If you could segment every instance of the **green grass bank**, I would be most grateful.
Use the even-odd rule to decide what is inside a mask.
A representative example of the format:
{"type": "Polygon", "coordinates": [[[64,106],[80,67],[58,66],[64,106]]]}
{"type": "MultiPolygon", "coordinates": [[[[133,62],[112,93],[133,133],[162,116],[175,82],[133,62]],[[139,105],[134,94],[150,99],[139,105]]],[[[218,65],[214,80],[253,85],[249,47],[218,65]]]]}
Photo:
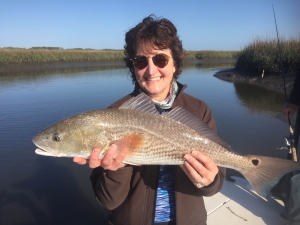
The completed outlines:
{"type": "MultiPolygon", "coordinates": [[[[261,74],[263,70],[265,74],[275,74],[280,73],[280,60],[277,39],[267,39],[257,38],[247,45],[240,51],[185,51],[186,59],[211,60],[236,59],[236,63],[235,68],[240,71],[253,72],[257,74],[261,74]]],[[[23,63],[37,63],[60,62],[80,62],[111,60],[122,60],[124,56],[123,50],[119,50],[105,49],[101,50],[85,49],[64,49],[57,47],[34,47],[29,49],[15,48],[0,48],[0,64],[23,63]]],[[[280,39],[280,45],[283,68],[285,73],[294,72],[300,65],[300,35],[298,38],[280,39]]]]}
{"type": "Polygon", "coordinates": [[[111,60],[123,59],[123,51],[119,50],[82,50],[78,49],[70,50],[42,48],[27,49],[9,48],[0,48],[0,63],[34,63],[57,62],[61,62],[84,61],[88,61],[111,60]]]}
{"type": "MultiPolygon", "coordinates": [[[[65,50],[60,48],[42,47],[36,47],[31,49],[9,48],[0,48],[0,63],[34,63],[57,62],[89,61],[114,60],[122,60],[124,56],[123,50],[102,50],[80,49],[69,49],[65,50]]],[[[238,51],[185,51],[186,57],[188,59],[221,59],[236,58],[238,51]]]]}
{"type": "MultiPolygon", "coordinates": [[[[242,49],[238,55],[236,65],[236,69],[243,71],[253,72],[258,74],[262,74],[263,69],[265,74],[276,74],[281,72],[280,67],[280,58],[278,44],[278,39],[267,39],[255,38],[251,43],[247,45],[242,49]]],[[[281,59],[284,73],[288,73],[293,72],[300,66],[300,35],[298,38],[294,38],[286,39],[282,38],[279,40],[281,53],[281,59]]]]}

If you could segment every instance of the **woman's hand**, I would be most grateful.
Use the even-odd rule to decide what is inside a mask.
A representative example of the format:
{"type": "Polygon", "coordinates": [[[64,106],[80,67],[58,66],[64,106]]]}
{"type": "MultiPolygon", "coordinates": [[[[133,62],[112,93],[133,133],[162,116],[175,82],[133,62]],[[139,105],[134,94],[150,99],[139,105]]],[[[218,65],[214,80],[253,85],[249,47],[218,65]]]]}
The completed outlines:
{"type": "Polygon", "coordinates": [[[100,152],[100,148],[96,147],[93,150],[91,154],[89,159],[87,159],[79,157],[75,157],[74,156],[73,161],[78,164],[83,165],[88,163],[90,168],[95,168],[100,166],[104,168],[106,170],[110,170],[114,171],[125,166],[126,165],[122,162],[126,155],[126,149],[122,150],[122,148],[120,151],[114,143],[113,145],[111,145],[107,152],[103,158],[104,159],[99,159],[100,152]]]}
{"type": "Polygon", "coordinates": [[[194,151],[190,154],[186,154],[184,157],[185,161],[183,165],[180,166],[189,178],[194,184],[197,188],[202,188],[202,187],[210,185],[214,180],[219,170],[217,166],[213,161],[212,159],[198,151],[194,151]]]}

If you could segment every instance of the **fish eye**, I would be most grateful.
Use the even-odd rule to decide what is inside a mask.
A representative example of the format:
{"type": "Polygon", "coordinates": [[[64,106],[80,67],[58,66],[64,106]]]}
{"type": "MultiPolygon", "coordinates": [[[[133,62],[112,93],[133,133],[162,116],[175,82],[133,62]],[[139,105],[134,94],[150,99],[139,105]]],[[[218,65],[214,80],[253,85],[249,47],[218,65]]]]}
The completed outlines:
{"type": "Polygon", "coordinates": [[[54,134],[52,137],[52,140],[58,142],[60,141],[60,138],[58,134],[54,134]]]}

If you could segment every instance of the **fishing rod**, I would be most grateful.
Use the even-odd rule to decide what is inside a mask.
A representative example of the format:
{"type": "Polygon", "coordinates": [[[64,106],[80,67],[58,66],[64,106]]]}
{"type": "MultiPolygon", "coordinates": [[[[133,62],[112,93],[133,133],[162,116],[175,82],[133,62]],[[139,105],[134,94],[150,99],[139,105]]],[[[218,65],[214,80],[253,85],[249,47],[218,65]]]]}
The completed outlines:
{"type": "MultiPolygon", "coordinates": [[[[297,153],[294,141],[294,132],[289,115],[289,112],[288,115],[289,133],[289,138],[286,138],[286,143],[289,149],[290,149],[290,153],[292,154],[292,159],[295,161],[297,161],[297,153]]],[[[279,56],[280,68],[281,76],[282,74],[283,84],[284,89],[286,104],[288,100],[287,94],[285,81],[284,74],[284,70],[282,60],[281,50],[279,41],[279,37],[278,32],[276,19],[275,12],[273,4],[272,5],[273,11],[275,23],[277,36],[277,41],[279,56]]]]}

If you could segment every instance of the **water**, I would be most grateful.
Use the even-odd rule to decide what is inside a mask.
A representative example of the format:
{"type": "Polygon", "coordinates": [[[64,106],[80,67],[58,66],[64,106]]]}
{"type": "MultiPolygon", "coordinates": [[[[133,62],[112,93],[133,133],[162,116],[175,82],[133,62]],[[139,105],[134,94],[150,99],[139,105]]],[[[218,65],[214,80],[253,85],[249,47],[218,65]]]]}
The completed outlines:
{"type": "MultiPolygon", "coordinates": [[[[124,68],[109,66],[111,67],[96,70],[88,69],[49,72],[29,74],[18,74],[0,77],[0,218],[0,224],[10,225],[31,224],[106,224],[107,211],[95,200],[89,179],[91,171],[87,166],[81,166],[74,163],[69,158],[56,158],[39,156],[34,153],[35,147],[31,140],[33,136],[46,127],[59,120],[81,112],[99,108],[104,108],[113,102],[132,91],[133,87],[128,71],[124,68]]],[[[188,84],[186,92],[205,101],[212,110],[218,129],[218,134],[229,143],[237,152],[266,155],[285,158],[287,152],[274,149],[284,145],[284,138],[288,133],[287,125],[273,116],[281,111],[284,100],[283,95],[254,86],[246,84],[235,84],[217,79],[212,75],[220,69],[217,65],[191,65],[183,69],[179,82],[188,84]]]]}

